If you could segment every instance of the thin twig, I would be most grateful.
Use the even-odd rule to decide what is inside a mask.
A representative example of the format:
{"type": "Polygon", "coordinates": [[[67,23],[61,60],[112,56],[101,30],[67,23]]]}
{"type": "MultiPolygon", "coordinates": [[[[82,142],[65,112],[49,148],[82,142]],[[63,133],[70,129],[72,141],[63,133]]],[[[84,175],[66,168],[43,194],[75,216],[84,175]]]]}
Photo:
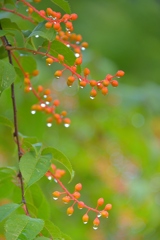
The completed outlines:
{"type": "MultiPolygon", "coordinates": [[[[20,161],[21,158],[23,154],[21,150],[19,138],[18,131],[17,111],[16,107],[15,92],[14,83],[12,83],[11,86],[11,94],[13,110],[14,122],[14,134],[13,134],[16,141],[17,146],[18,150],[18,160],[20,161]]],[[[29,212],[27,207],[25,198],[24,193],[24,186],[22,174],[20,170],[19,169],[18,177],[20,181],[21,190],[22,198],[22,203],[24,204],[23,208],[25,212],[25,214],[29,216],[29,212]]],[[[2,42],[4,47],[7,48],[7,46],[11,46],[8,41],[6,37],[4,36],[0,37],[0,38],[2,42]]],[[[8,55],[9,62],[12,66],[13,65],[11,53],[11,50],[7,49],[6,48],[8,55]]],[[[0,24],[0,29],[2,29],[1,25],[0,24]]]]}

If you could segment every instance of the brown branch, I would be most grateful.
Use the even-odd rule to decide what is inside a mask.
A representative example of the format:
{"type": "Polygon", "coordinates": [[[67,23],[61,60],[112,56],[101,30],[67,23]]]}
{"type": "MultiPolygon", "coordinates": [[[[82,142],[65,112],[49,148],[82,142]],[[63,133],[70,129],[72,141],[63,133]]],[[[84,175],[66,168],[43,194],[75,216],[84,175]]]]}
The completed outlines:
{"type": "MultiPolygon", "coordinates": [[[[11,94],[13,110],[14,122],[14,133],[13,135],[15,139],[17,145],[18,151],[18,160],[20,161],[21,158],[23,154],[21,150],[19,138],[18,131],[17,111],[16,107],[15,92],[14,83],[12,83],[11,86],[11,94]]],[[[25,214],[29,216],[29,212],[27,207],[25,198],[24,193],[24,186],[22,174],[20,170],[19,169],[18,177],[20,181],[21,190],[22,198],[22,203],[24,204],[23,208],[25,212],[25,214]]],[[[4,36],[0,37],[0,38],[2,42],[4,47],[7,48],[7,46],[11,46],[8,41],[6,37],[4,36]]],[[[11,53],[11,50],[7,49],[6,48],[8,55],[8,59],[10,64],[13,65],[11,53]]],[[[0,24],[0,29],[2,29],[1,25],[0,24]]]]}

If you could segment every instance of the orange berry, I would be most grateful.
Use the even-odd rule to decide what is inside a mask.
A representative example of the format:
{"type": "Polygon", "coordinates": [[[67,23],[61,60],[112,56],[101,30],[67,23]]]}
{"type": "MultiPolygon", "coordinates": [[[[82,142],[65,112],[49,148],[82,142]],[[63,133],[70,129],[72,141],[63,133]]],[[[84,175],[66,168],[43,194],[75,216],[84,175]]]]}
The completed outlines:
{"type": "Polygon", "coordinates": [[[37,76],[39,73],[39,72],[36,68],[32,73],[33,76],[37,76]]]}
{"type": "Polygon", "coordinates": [[[24,72],[26,73],[24,74],[26,78],[29,78],[30,74],[28,72],[24,72]]]}
{"type": "Polygon", "coordinates": [[[82,185],[83,184],[79,183],[75,185],[75,191],[81,191],[82,187],[82,185]]]}
{"type": "Polygon", "coordinates": [[[60,62],[64,62],[64,56],[60,54],[58,54],[58,59],[60,62]]]}
{"type": "Polygon", "coordinates": [[[62,200],[65,204],[69,203],[71,199],[70,198],[69,196],[66,196],[62,198],[62,200]]]}
{"type": "Polygon", "coordinates": [[[30,79],[28,78],[24,78],[24,83],[26,84],[30,84],[30,79]]]}
{"type": "Polygon", "coordinates": [[[56,169],[55,174],[54,174],[56,178],[60,178],[66,173],[65,170],[61,169],[56,169]]]}
{"type": "Polygon", "coordinates": [[[79,57],[75,60],[75,64],[78,65],[82,64],[82,59],[83,58],[79,57]]]}
{"type": "Polygon", "coordinates": [[[68,21],[70,17],[70,15],[68,14],[64,14],[62,18],[64,22],[68,21]]]}
{"type": "Polygon", "coordinates": [[[112,204],[106,204],[105,208],[103,208],[107,211],[112,209],[112,204]]]}
{"type": "Polygon", "coordinates": [[[93,98],[97,95],[97,91],[93,88],[90,93],[90,97],[93,98]]]}
{"type": "Polygon", "coordinates": [[[43,10],[41,10],[39,11],[41,15],[45,16],[46,14],[47,13],[43,10]]]}
{"type": "Polygon", "coordinates": [[[93,80],[90,80],[90,86],[94,87],[95,86],[97,85],[97,81],[93,80]]]}
{"type": "Polygon", "coordinates": [[[62,111],[61,114],[63,117],[67,115],[67,112],[66,111],[62,111]]]}
{"type": "Polygon", "coordinates": [[[103,84],[100,82],[97,83],[97,88],[100,89],[104,88],[103,87],[103,84]]]}
{"type": "Polygon", "coordinates": [[[52,123],[53,122],[53,118],[52,117],[48,117],[50,118],[47,118],[47,123],[52,123]]]}
{"type": "Polygon", "coordinates": [[[76,20],[78,17],[79,16],[75,13],[72,13],[70,16],[71,21],[72,20],[76,20]]]}
{"type": "Polygon", "coordinates": [[[47,58],[46,61],[47,64],[51,64],[55,61],[51,58],[47,58]]]}
{"type": "Polygon", "coordinates": [[[60,103],[61,102],[57,99],[53,101],[53,105],[56,106],[58,106],[60,103]]]}
{"type": "Polygon", "coordinates": [[[31,90],[32,89],[28,86],[27,85],[24,89],[25,92],[30,92],[31,90]]]}
{"type": "Polygon", "coordinates": [[[80,42],[81,40],[82,42],[82,37],[79,33],[77,36],[76,34],[76,41],[80,42]]]}
{"type": "Polygon", "coordinates": [[[55,30],[59,30],[61,27],[60,23],[55,23],[53,26],[53,27],[55,30]]]}
{"type": "Polygon", "coordinates": [[[42,92],[43,90],[43,88],[40,84],[37,89],[39,91],[37,92],[42,92]]]}
{"type": "Polygon", "coordinates": [[[64,124],[66,124],[70,125],[71,121],[69,118],[64,118],[63,120],[64,124]]]}
{"type": "Polygon", "coordinates": [[[82,71],[84,72],[84,76],[86,76],[90,74],[90,70],[87,68],[86,68],[82,71]]]}
{"type": "Polygon", "coordinates": [[[60,192],[58,191],[56,191],[52,193],[53,197],[57,197],[57,199],[60,195],[60,192]]]}
{"type": "Polygon", "coordinates": [[[28,9],[28,13],[30,14],[34,11],[33,10],[30,6],[28,9]]]}
{"type": "Polygon", "coordinates": [[[48,114],[52,112],[53,110],[53,108],[51,107],[45,107],[45,112],[48,114]]]}
{"type": "Polygon", "coordinates": [[[101,90],[102,94],[105,95],[108,93],[108,88],[107,87],[103,87],[101,90]]]}
{"type": "Polygon", "coordinates": [[[56,12],[56,18],[60,19],[61,17],[61,13],[60,12],[56,12]]]}
{"type": "Polygon", "coordinates": [[[117,87],[118,85],[118,81],[117,80],[113,80],[112,79],[111,84],[113,87],[117,87]]]}
{"type": "Polygon", "coordinates": [[[100,206],[104,204],[104,199],[103,198],[99,198],[97,202],[97,206],[100,206]]]}
{"type": "Polygon", "coordinates": [[[82,81],[79,82],[80,87],[82,88],[86,86],[87,84],[87,82],[82,80],[82,81]]]}
{"type": "Polygon", "coordinates": [[[101,216],[107,218],[108,218],[109,214],[107,211],[104,210],[100,212],[101,216]]]}
{"type": "Polygon", "coordinates": [[[51,167],[54,172],[55,172],[56,168],[57,167],[53,164],[51,164],[51,167]]]}
{"type": "Polygon", "coordinates": [[[87,224],[89,219],[89,217],[87,213],[83,215],[82,220],[84,224],[87,224]]]}
{"type": "Polygon", "coordinates": [[[110,81],[106,79],[104,81],[103,79],[103,84],[106,88],[110,83],[110,81]]]}
{"type": "Polygon", "coordinates": [[[82,42],[81,47],[86,48],[88,47],[88,43],[86,42],[82,42]]]}
{"type": "Polygon", "coordinates": [[[72,207],[67,208],[67,215],[70,216],[73,214],[74,210],[75,209],[71,206],[72,207]]]}
{"type": "Polygon", "coordinates": [[[75,77],[73,76],[69,76],[68,79],[69,82],[72,83],[75,81],[75,77]]]}
{"type": "Polygon", "coordinates": [[[51,94],[51,90],[50,89],[46,89],[44,92],[44,95],[50,95],[51,94]]]}
{"type": "Polygon", "coordinates": [[[72,195],[77,199],[80,198],[81,194],[80,193],[76,191],[76,193],[75,191],[72,195]]]}
{"type": "Polygon", "coordinates": [[[123,70],[118,70],[116,74],[117,77],[123,77],[125,73],[123,70]]]}
{"type": "Polygon", "coordinates": [[[98,227],[100,223],[100,221],[98,217],[96,217],[93,222],[93,225],[96,227],[98,227]]]}
{"type": "Polygon", "coordinates": [[[52,15],[53,10],[51,8],[47,8],[46,11],[47,15],[52,15]]]}
{"type": "Polygon", "coordinates": [[[80,209],[84,208],[85,205],[84,202],[80,201],[78,203],[78,208],[80,209]]]}
{"type": "Polygon", "coordinates": [[[106,77],[106,79],[110,81],[113,77],[111,74],[108,74],[106,77]]]}
{"type": "Polygon", "coordinates": [[[54,74],[55,77],[60,78],[58,77],[62,76],[62,71],[61,70],[57,70],[54,74]]]}
{"type": "Polygon", "coordinates": [[[45,22],[45,26],[48,30],[49,29],[52,27],[52,23],[51,22],[47,22],[46,24],[45,22]]]}

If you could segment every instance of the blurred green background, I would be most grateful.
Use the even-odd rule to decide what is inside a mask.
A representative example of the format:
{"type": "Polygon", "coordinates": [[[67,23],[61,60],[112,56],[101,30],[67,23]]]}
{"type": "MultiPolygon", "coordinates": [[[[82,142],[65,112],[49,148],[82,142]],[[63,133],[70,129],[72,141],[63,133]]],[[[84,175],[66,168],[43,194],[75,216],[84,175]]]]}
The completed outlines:
{"type": "MultiPolygon", "coordinates": [[[[46,128],[45,123],[46,116],[41,113],[30,115],[30,107],[35,102],[35,98],[23,93],[23,83],[16,84],[19,127],[21,133],[28,136],[36,136],[46,146],[50,145],[57,148],[68,156],[76,173],[73,182],[67,185],[72,192],[77,181],[83,183],[82,199],[87,204],[94,207],[99,197],[104,197],[106,203],[113,203],[113,208],[108,219],[102,219],[98,231],[92,230],[92,220],[85,226],[82,221],[83,210],[76,210],[71,218],[66,215],[66,206],[59,201],[54,203],[50,194],[58,188],[55,183],[48,182],[45,178],[40,181],[40,185],[49,200],[51,208],[51,218],[56,225],[75,240],[158,240],[160,235],[160,149],[160,97],[160,1],[152,0],[86,0],[77,1],[69,0],[72,11],[78,13],[78,18],[74,24],[76,33],[82,34],[83,40],[89,42],[89,47],[84,53],[84,67],[90,67],[92,79],[103,79],[107,73],[113,74],[119,69],[125,70],[126,75],[119,80],[119,88],[109,88],[109,94],[105,97],[100,94],[92,101],[89,97],[90,87],[79,91],[76,87],[60,89],[57,80],[53,79],[54,66],[51,73],[38,56],[38,67],[41,72],[40,76],[36,77],[35,84],[43,83],[46,87],[52,84],[54,93],[61,101],[62,108],[67,110],[73,124],[68,128],[54,124],[52,128],[46,128]]],[[[16,151],[10,131],[7,127],[0,126],[1,143],[0,148],[0,157],[1,165],[5,166],[7,162],[15,166],[16,158],[16,151]]],[[[10,91],[6,90],[2,95],[0,103],[0,113],[8,117],[12,118],[10,91]]],[[[41,5],[37,5],[40,9],[46,3],[42,0],[41,5]]]]}

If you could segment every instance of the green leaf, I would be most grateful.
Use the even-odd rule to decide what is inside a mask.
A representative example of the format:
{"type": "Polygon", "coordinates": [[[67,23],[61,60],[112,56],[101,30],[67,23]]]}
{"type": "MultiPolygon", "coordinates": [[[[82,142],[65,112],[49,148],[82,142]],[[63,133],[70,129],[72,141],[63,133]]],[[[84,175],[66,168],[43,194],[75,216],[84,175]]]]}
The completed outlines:
{"type": "MultiPolygon", "coordinates": [[[[25,196],[26,198],[27,203],[35,207],[36,209],[36,215],[38,218],[45,219],[49,219],[50,215],[50,209],[49,204],[45,196],[40,187],[36,184],[34,184],[28,189],[25,196]],[[45,212],[44,210],[45,208],[45,212]]],[[[29,209],[30,211],[30,208],[29,209]]]]}
{"type": "Polygon", "coordinates": [[[46,220],[45,223],[44,229],[47,230],[47,231],[52,238],[56,240],[57,239],[62,239],[61,236],[61,232],[59,228],[53,224],[50,220],[46,220]]]}
{"type": "Polygon", "coordinates": [[[11,204],[6,204],[2,206],[0,206],[0,222],[4,220],[6,218],[13,212],[22,205],[14,203],[9,203],[11,204]]]}
{"type": "Polygon", "coordinates": [[[33,36],[34,36],[38,38],[40,35],[43,38],[47,39],[49,41],[53,41],[55,39],[56,33],[55,35],[55,30],[52,28],[48,29],[45,27],[45,23],[48,21],[44,21],[42,22],[41,22],[34,28],[32,32],[28,37],[29,38],[33,36]]]}
{"type": "Polygon", "coordinates": [[[62,54],[64,57],[64,61],[67,65],[71,66],[74,65],[75,60],[76,58],[72,50],[62,43],[56,40],[54,40],[51,45],[50,49],[50,53],[54,56],[56,57],[59,55],[57,54],[62,54]]]}
{"type": "Polygon", "coordinates": [[[6,31],[2,30],[0,30],[0,37],[4,36],[6,33],[6,31]]]}
{"type": "Polygon", "coordinates": [[[39,237],[35,238],[35,240],[50,240],[50,238],[44,237],[39,237]]]}
{"type": "Polygon", "coordinates": [[[24,215],[15,215],[8,219],[5,225],[5,235],[7,240],[30,240],[34,239],[43,228],[44,226],[44,221],[41,219],[34,219],[28,216],[24,215]]]}
{"type": "Polygon", "coordinates": [[[37,65],[36,61],[33,54],[33,56],[26,55],[26,52],[21,51],[21,56],[19,57],[18,55],[21,65],[22,65],[24,69],[26,69],[27,72],[31,72],[36,69],[37,69],[37,65]]]}
{"type": "Polygon", "coordinates": [[[4,46],[0,46],[0,59],[6,58],[8,55],[6,49],[5,50],[4,46]]]}
{"type": "Polygon", "coordinates": [[[14,68],[10,63],[3,61],[5,60],[0,60],[0,96],[4,90],[10,87],[10,85],[14,82],[16,77],[16,73],[14,68]]]}
{"type": "Polygon", "coordinates": [[[70,6],[68,2],[65,0],[51,0],[53,3],[57,5],[67,13],[69,13],[70,15],[71,11],[70,6]]]}
{"type": "Polygon", "coordinates": [[[70,181],[72,180],[74,176],[74,172],[73,170],[70,162],[66,156],[58,150],[52,147],[46,147],[48,148],[44,148],[41,153],[42,155],[51,154],[52,156],[52,161],[57,161],[64,165],[67,170],[69,171],[70,175],[71,176],[70,181]]]}
{"type": "Polygon", "coordinates": [[[0,116],[0,124],[2,124],[6,126],[11,128],[13,131],[14,127],[13,122],[9,119],[3,116],[0,116]]]}
{"type": "Polygon", "coordinates": [[[35,152],[28,152],[22,156],[19,166],[23,176],[25,182],[26,188],[30,186],[36,182],[41,178],[42,178],[49,168],[51,163],[51,155],[49,154],[43,154],[43,156],[37,155],[36,156],[35,152]]]}

